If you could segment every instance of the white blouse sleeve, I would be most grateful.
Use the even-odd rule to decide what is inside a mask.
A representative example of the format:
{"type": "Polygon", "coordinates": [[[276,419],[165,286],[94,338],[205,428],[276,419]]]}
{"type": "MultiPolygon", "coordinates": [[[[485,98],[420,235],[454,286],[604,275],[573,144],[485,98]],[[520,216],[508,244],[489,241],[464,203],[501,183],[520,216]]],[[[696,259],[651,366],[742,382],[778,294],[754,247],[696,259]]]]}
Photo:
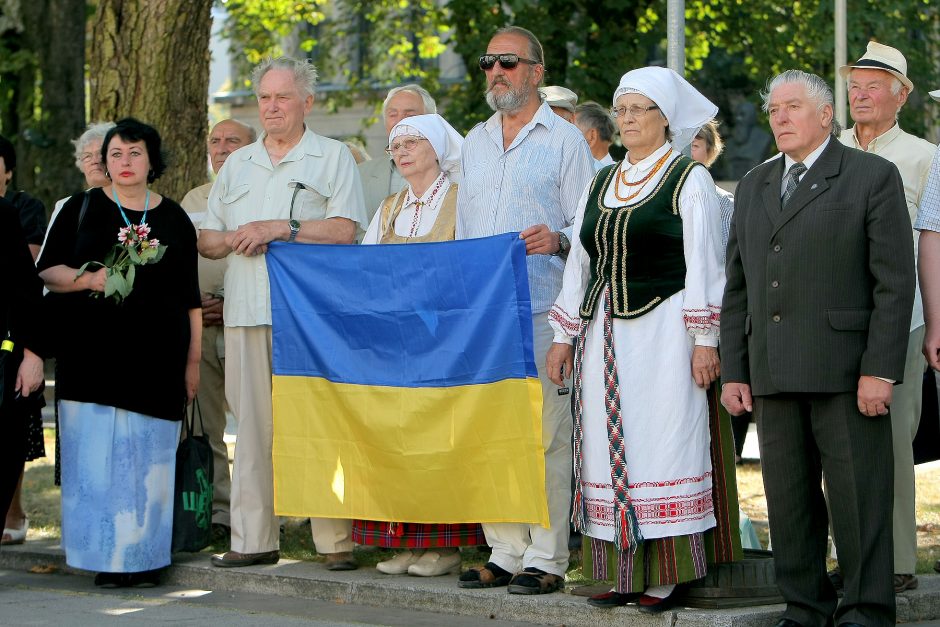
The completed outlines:
{"type": "Polygon", "coordinates": [[[562,288],[548,315],[550,325],[554,332],[553,342],[571,344],[580,331],[581,321],[579,312],[590,276],[590,262],[588,254],[584,251],[579,237],[585,209],[591,187],[590,182],[579,201],[570,239],[571,247],[565,265],[562,288]]]}
{"type": "Polygon", "coordinates": [[[725,276],[721,256],[721,212],[713,180],[704,167],[696,167],[690,172],[679,196],[679,209],[683,226],[683,244],[686,267],[686,277],[683,308],[684,321],[689,334],[695,338],[695,345],[718,346],[721,304],[725,280],[725,276]]]}
{"type": "Polygon", "coordinates": [[[362,245],[371,244],[379,244],[379,233],[382,211],[382,205],[381,205],[375,213],[361,242],[362,245]]]}

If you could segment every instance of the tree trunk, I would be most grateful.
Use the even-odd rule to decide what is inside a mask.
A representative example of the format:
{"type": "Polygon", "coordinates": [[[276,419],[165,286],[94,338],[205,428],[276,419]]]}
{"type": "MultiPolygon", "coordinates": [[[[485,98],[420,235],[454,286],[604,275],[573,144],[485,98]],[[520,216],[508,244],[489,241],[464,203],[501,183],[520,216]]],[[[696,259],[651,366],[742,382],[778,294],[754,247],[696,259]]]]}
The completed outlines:
{"type": "Polygon", "coordinates": [[[19,10],[23,28],[17,36],[20,49],[31,53],[31,62],[13,75],[5,75],[3,79],[13,85],[9,110],[2,116],[3,132],[14,144],[17,151],[17,164],[14,187],[25,190],[42,200],[49,213],[56,200],[82,189],[84,181],[74,162],[74,150],[70,141],[80,134],[85,124],[84,97],[84,51],[86,12],[85,0],[29,0],[20,3],[19,10]]]}
{"type": "Polygon", "coordinates": [[[91,118],[98,120],[112,120],[132,116],[156,127],[160,133],[171,164],[164,176],[153,185],[162,194],[178,201],[191,189],[205,181],[206,164],[207,100],[209,68],[209,44],[212,0],[100,0],[93,21],[89,54],[91,118]]]}

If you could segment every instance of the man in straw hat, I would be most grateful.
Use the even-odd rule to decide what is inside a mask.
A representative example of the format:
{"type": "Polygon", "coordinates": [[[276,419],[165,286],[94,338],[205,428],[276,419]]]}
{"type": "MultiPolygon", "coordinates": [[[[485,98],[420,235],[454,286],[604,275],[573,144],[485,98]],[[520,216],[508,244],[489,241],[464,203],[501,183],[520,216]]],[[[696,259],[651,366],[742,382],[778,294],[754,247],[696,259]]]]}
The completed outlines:
{"type": "MultiPolygon", "coordinates": [[[[919,264],[923,295],[926,330],[923,349],[929,366],[935,370],[940,370],[940,149],[934,156],[926,184],[921,197],[917,218],[914,228],[920,231],[919,242],[919,264]]],[[[940,89],[928,93],[935,100],[940,102],[940,89]]],[[[940,573],[940,559],[934,565],[934,570],[940,573]]],[[[940,379],[937,380],[938,388],[940,388],[940,379]]]]}
{"type": "Polygon", "coordinates": [[[578,97],[572,90],[561,86],[547,86],[538,90],[545,101],[555,114],[574,124],[578,97]]]}
{"type": "MultiPolygon", "coordinates": [[[[907,63],[903,54],[897,49],[875,42],[869,42],[865,54],[856,62],[840,68],[839,73],[847,84],[851,118],[855,124],[841,133],[840,140],[844,145],[879,155],[895,164],[901,174],[910,218],[914,223],[936,145],[901,130],[897,120],[899,111],[915,87],[906,75],[907,63]]],[[[922,395],[922,377],[925,367],[922,351],[925,330],[923,306],[918,288],[916,292],[908,341],[903,384],[895,386],[890,413],[891,418],[894,461],[893,539],[894,553],[894,586],[897,593],[917,588],[918,580],[914,575],[916,564],[915,480],[912,443],[920,420],[922,395]]],[[[840,577],[835,574],[834,581],[840,584],[840,577]]]]}

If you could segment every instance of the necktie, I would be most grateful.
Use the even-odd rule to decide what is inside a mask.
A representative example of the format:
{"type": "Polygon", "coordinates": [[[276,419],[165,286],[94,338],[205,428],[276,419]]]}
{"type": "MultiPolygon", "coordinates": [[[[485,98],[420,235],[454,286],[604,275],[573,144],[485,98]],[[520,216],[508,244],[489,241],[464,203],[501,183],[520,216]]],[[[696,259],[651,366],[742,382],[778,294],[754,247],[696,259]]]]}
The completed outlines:
{"type": "Polygon", "coordinates": [[[781,208],[785,209],[789,201],[796,189],[800,181],[800,177],[807,169],[803,163],[797,162],[792,165],[788,171],[786,187],[781,200],[781,208]]]}

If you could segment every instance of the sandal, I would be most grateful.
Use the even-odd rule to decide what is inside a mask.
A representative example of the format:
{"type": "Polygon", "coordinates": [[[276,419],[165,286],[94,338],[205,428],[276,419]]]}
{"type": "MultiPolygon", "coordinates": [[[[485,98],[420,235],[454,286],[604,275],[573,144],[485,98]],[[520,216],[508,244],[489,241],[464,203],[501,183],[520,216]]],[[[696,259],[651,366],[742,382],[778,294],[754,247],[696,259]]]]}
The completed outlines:
{"type": "Polygon", "coordinates": [[[548,573],[539,569],[530,567],[513,577],[508,586],[508,592],[511,594],[523,594],[527,595],[552,593],[564,587],[564,579],[560,576],[548,573]]]}
{"type": "Polygon", "coordinates": [[[499,587],[507,585],[513,578],[512,574],[506,571],[495,564],[488,562],[484,566],[478,567],[473,567],[461,574],[458,580],[458,586],[462,588],[469,588],[474,589],[499,587]]]}
{"type": "Polygon", "coordinates": [[[24,544],[29,527],[29,518],[25,517],[21,528],[3,528],[3,536],[0,540],[0,545],[6,546],[24,544]]]}

